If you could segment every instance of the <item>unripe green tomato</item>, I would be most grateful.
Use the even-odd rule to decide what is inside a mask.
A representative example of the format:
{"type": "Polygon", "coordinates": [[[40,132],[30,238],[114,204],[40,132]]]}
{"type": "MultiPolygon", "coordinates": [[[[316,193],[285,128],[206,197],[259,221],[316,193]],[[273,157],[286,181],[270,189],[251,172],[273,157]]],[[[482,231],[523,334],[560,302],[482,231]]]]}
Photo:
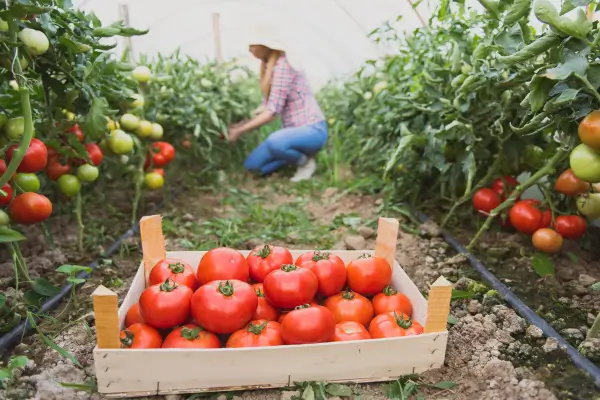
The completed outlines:
{"type": "Polygon", "coordinates": [[[164,184],[164,177],[160,174],[156,172],[151,172],[144,175],[144,182],[146,187],[151,190],[156,190],[162,188],[164,184]]]}
{"type": "Polygon", "coordinates": [[[19,38],[26,46],[29,53],[34,56],[38,56],[44,54],[48,50],[49,46],[49,41],[47,37],[43,32],[34,29],[26,28],[17,33],[19,38]]]}
{"type": "Polygon", "coordinates": [[[38,192],[40,188],[40,181],[35,173],[17,173],[15,180],[16,184],[25,192],[38,192]]]}
{"type": "Polygon", "coordinates": [[[8,214],[5,211],[1,210],[0,211],[0,226],[5,226],[9,224],[10,222],[10,218],[8,214]]]}
{"type": "Polygon", "coordinates": [[[75,195],[79,192],[81,188],[81,184],[78,178],[71,174],[64,174],[57,180],[59,187],[60,191],[67,197],[71,197],[75,195]]]}
{"type": "Polygon", "coordinates": [[[141,83],[143,82],[147,82],[150,78],[152,74],[150,69],[148,67],[144,66],[137,66],[132,72],[133,78],[139,82],[141,83]]]}
{"type": "Polygon", "coordinates": [[[163,127],[160,124],[156,123],[152,123],[152,132],[150,136],[150,138],[154,140],[158,140],[162,138],[164,133],[163,127]]]}
{"type": "Polygon", "coordinates": [[[128,113],[121,115],[120,122],[120,124],[123,129],[127,131],[132,132],[136,130],[140,125],[140,119],[136,116],[132,114],[128,113]]]}
{"type": "Polygon", "coordinates": [[[10,119],[5,123],[4,128],[4,132],[9,139],[17,139],[23,135],[24,131],[24,117],[16,117],[10,119]]]}
{"type": "Polygon", "coordinates": [[[128,134],[121,130],[113,130],[110,135],[108,141],[110,148],[115,154],[126,154],[131,152],[134,146],[134,142],[132,137],[128,134]]]}
{"type": "Polygon", "coordinates": [[[77,172],[77,177],[81,182],[88,183],[95,181],[99,175],[99,169],[95,166],[89,164],[85,164],[78,167],[77,172]]]}

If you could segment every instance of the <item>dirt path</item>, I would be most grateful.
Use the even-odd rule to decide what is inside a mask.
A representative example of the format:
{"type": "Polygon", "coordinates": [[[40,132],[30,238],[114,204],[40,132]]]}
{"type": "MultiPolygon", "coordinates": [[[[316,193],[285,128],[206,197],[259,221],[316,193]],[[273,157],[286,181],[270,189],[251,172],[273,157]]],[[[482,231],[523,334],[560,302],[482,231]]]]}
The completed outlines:
{"type": "MultiPolygon", "coordinates": [[[[418,236],[402,232],[398,239],[397,260],[423,292],[441,274],[456,282],[456,289],[470,294],[469,299],[453,300],[451,314],[457,319],[451,328],[445,367],[420,376],[420,393],[438,399],[456,400],[461,399],[585,399],[598,394],[590,383],[575,371],[553,341],[543,338],[539,329],[528,324],[486,287],[465,277],[470,267],[439,238],[435,225],[421,230],[429,234],[418,236]],[[431,389],[424,385],[450,381],[458,385],[449,389],[431,389]],[[544,382],[555,382],[547,387],[544,382]],[[556,374],[564,378],[553,379],[556,374]]],[[[292,248],[373,249],[376,220],[382,202],[378,197],[344,193],[340,190],[316,185],[293,188],[288,184],[277,182],[230,182],[222,193],[199,191],[179,196],[162,212],[168,249],[192,250],[222,245],[248,249],[265,242],[282,244],[292,248]]],[[[95,330],[89,295],[99,283],[107,285],[117,292],[122,300],[140,260],[138,238],[133,238],[124,245],[121,254],[99,269],[80,291],[78,308],[70,318],[70,324],[59,331],[52,331],[52,339],[78,361],[82,367],[76,366],[73,360],[51,350],[36,337],[20,345],[14,352],[30,358],[27,368],[16,372],[16,380],[0,397],[10,399],[101,399],[101,395],[88,393],[92,387],[93,365],[92,350],[95,343],[95,330]]],[[[257,400],[264,399],[289,399],[295,392],[273,390],[236,393],[226,398],[257,400]]],[[[387,384],[370,384],[353,387],[361,399],[386,399],[387,384]]],[[[184,400],[187,396],[170,395],[167,400],[184,400]]]]}

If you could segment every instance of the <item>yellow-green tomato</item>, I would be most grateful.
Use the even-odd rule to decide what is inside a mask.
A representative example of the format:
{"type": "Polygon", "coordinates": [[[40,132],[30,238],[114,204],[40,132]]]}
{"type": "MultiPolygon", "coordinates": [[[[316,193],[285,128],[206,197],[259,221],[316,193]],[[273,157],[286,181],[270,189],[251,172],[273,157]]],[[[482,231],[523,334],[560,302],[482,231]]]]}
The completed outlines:
{"type": "Polygon", "coordinates": [[[164,133],[163,127],[160,124],[156,123],[152,123],[152,132],[150,136],[150,138],[154,140],[158,140],[162,138],[164,133]]]}
{"type": "Polygon", "coordinates": [[[150,78],[152,74],[150,69],[148,67],[144,66],[137,66],[132,72],[133,78],[139,82],[141,83],[143,82],[147,82],[150,78]]]}
{"type": "Polygon", "coordinates": [[[2,210],[0,210],[0,226],[5,226],[9,224],[10,222],[10,218],[8,214],[2,210]]]}
{"type": "Polygon", "coordinates": [[[4,126],[4,132],[8,138],[13,139],[17,139],[23,135],[24,131],[24,117],[16,117],[8,120],[4,126]]]}
{"type": "Polygon", "coordinates": [[[153,127],[151,122],[144,120],[143,120],[139,122],[139,125],[135,132],[138,137],[143,138],[147,138],[151,136],[153,132],[153,127]]]}
{"type": "Polygon", "coordinates": [[[140,123],[140,119],[136,116],[132,114],[128,113],[121,115],[120,122],[120,124],[123,129],[127,131],[133,132],[134,131],[139,127],[140,123]]]}
{"type": "Polygon", "coordinates": [[[71,197],[75,195],[79,192],[81,188],[81,184],[78,178],[71,174],[64,174],[57,180],[59,187],[60,191],[67,197],[71,197]]]}
{"type": "Polygon", "coordinates": [[[95,181],[99,175],[99,169],[95,166],[89,164],[85,164],[78,167],[77,172],[77,177],[81,182],[88,183],[95,181]]]}
{"type": "Polygon", "coordinates": [[[131,104],[131,106],[135,108],[142,107],[144,106],[145,102],[145,100],[143,96],[139,94],[135,94],[131,96],[134,100],[131,104]]]}
{"type": "Polygon", "coordinates": [[[29,53],[34,56],[38,56],[44,54],[48,50],[49,46],[49,41],[47,37],[43,32],[34,29],[26,28],[18,32],[18,37],[25,45],[29,53]]]}
{"type": "Polygon", "coordinates": [[[116,154],[126,154],[131,152],[133,148],[134,144],[133,138],[125,132],[121,130],[117,129],[112,131],[109,137],[108,142],[110,149],[116,154]]]}
{"type": "Polygon", "coordinates": [[[575,176],[585,182],[596,183],[600,182],[600,153],[588,146],[582,143],[573,149],[570,155],[570,166],[575,176]]]}
{"type": "Polygon", "coordinates": [[[164,184],[164,179],[162,175],[156,172],[152,172],[145,174],[144,181],[146,188],[147,188],[151,190],[156,190],[162,188],[164,184]]]}
{"type": "Polygon", "coordinates": [[[9,27],[8,23],[4,20],[0,18],[0,32],[7,32],[9,31],[9,27]]]}
{"type": "Polygon", "coordinates": [[[40,188],[40,181],[35,173],[17,173],[15,180],[17,185],[25,192],[38,192],[40,188]]]}

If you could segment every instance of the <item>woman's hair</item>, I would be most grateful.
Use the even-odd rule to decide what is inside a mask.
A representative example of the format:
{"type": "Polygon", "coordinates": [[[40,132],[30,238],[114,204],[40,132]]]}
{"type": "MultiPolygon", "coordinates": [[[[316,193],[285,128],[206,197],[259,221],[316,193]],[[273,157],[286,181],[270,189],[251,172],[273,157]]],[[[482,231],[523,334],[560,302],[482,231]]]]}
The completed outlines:
{"type": "Polygon", "coordinates": [[[279,58],[283,53],[282,51],[269,49],[269,52],[266,61],[261,61],[260,74],[260,83],[261,91],[266,100],[268,99],[271,89],[271,84],[273,73],[274,67],[276,63],[279,58]]]}

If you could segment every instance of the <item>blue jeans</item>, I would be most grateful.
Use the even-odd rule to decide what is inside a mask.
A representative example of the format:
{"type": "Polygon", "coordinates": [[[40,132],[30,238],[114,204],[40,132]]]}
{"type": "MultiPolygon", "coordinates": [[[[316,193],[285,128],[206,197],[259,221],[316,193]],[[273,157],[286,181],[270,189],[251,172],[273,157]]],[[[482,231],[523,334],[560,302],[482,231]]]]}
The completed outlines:
{"type": "Polygon", "coordinates": [[[246,159],[243,166],[250,171],[258,171],[264,175],[269,174],[279,169],[285,165],[297,165],[308,156],[313,156],[326,145],[328,137],[328,133],[326,121],[322,121],[317,123],[297,127],[283,128],[273,133],[262,143],[254,149],[246,159]]]}

